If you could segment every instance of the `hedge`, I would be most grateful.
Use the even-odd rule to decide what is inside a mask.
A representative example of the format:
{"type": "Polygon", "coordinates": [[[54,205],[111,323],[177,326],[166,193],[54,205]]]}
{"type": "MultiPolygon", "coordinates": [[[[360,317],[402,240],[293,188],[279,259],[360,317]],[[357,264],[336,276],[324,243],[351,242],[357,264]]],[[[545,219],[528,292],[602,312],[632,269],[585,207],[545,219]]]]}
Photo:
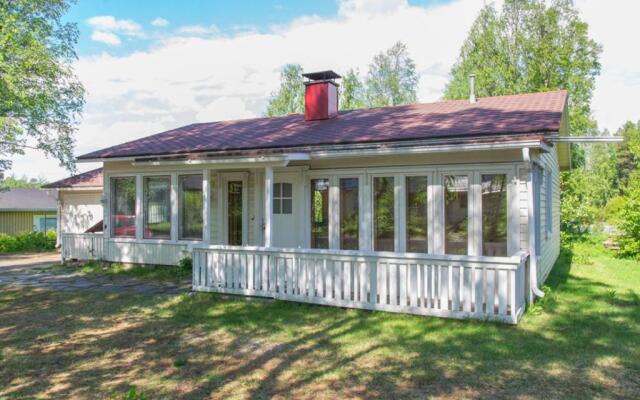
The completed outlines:
{"type": "Polygon", "coordinates": [[[12,235],[0,234],[0,254],[23,252],[46,251],[55,249],[56,241],[56,232],[52,230],[45,232],[29,232],[12,235]]]}

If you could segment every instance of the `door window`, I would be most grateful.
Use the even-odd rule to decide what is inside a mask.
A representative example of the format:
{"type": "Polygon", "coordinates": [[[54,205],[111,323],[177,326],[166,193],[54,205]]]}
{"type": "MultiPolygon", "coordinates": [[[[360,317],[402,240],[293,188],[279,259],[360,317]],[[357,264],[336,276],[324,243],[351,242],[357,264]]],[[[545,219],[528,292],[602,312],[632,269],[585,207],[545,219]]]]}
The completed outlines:
{"type": "Polygon", "coordinates": [[[242,221],[243,213],[243,186],[242,181],[229,181],[227,186],[228,222],[228,245],[242,245],[243,231],[242,233],[243,225],[242,221]]]}

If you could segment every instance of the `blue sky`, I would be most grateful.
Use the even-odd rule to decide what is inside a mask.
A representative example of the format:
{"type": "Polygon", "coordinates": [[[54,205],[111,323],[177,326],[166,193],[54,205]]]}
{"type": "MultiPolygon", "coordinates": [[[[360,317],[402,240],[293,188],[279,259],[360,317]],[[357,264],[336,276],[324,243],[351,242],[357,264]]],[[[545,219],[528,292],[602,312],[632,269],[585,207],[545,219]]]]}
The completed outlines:
{"type": "MultiPolygon", "coordinates": [[[[129,20],[139,25],[146,31],[144,35],[127,37],[118,45],[109,50],[111,54],[123,55],[153,45],[157,40],[185,27],[199,26],[218,29],[221,34],[232,34],[239,31],[255,30],[263,32],[269,30],[272,26],[286,24],[299,17],[308,16],[327,18],[337,16],[339,5],[337,0],[296,1],[292,0],[248,0],[240,1],[198,0],[181,1],[171,0],[156,0],[152,1],[134,0],[79,0],[70,10],[64,19],[77,23],[81,34],[77,49],[80,55],[87,55],[104,51],[104,44],[90,39],[94,29],[88,21],[95,16],[112,16],[118,20],[129,20]],[[168,22],[166,26],[154,26],[151,22],[160,18],[168,22]]],[[[452,0],[412,0],[407,2],[415,6],[426,7],[447,3],[452,0]]]]}
{"type": "MultiPolygon", "coordinates": [[[[81,33],[78,45],[79,58],[73,68],[87,91],[86,104],[76,137],[75,155],[81,154],[192,123],[263,116],[270,95],[278,88],[280,70],[285,63],[300,63],[305,71],[332,69],[340,73],[354,67],[364,76],[373,57],[399,41],[406,43],[419,75],[418,102],[428,102],[440,99],[467,32],[486,0],[330,0],[296,1],[274,0],[252,1],[156,0],[79,0],[64,18],[77,22],[81,33]]],[[[589,25],[590,35],[603,46],[601,75],[597,78],[592,107],[599,126],[614,131],[627,120],[640,120],[640,53],[630,50],[628,27],[637,25],[640,1],[622,0],[575,0],[580,15],[589,25]]],[[[58,179],[69,175],[56,161],[29,150],[26,155],[14,159],[13,174],[58,179]]],[[[80,172],[98,165],[78,164],[80,172]]],[[[503,0],[494,0],[500,8],[503,0]]]]}

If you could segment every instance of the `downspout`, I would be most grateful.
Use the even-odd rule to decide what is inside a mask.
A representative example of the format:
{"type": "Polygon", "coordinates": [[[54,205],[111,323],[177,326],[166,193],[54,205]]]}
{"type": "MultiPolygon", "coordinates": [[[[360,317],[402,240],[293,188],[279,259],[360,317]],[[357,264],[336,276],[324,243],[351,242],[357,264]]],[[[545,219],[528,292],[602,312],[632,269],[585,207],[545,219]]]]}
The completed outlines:
{"type": "Polygon", "coordinates": [[[537,274],[537,262],[538,255],[536,249],[536,231],[534,209],[534,165],[531,159],[530,148],[525,147],[523,150],[523,158],[529,169],[527,183],[528,209],[528,223],[530,266],[530,290],[529,299],[532,303],[534,299],[534,295],[541,298],[545,295],[538,287],[537,274]]]}

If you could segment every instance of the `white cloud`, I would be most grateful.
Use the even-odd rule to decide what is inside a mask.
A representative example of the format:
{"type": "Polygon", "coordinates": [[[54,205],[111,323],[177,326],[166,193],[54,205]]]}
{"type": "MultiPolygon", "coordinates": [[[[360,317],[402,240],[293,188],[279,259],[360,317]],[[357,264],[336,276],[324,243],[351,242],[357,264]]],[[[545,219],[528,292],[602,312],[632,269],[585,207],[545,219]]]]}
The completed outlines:
{"type": "Polygon", "coordinates": [[[87,22],[93,29],[91,39],[98,42],[104,43],[111,46],[119,45],[121,43],[120,34],[131,37],[142,37],[143,33],[141,26],[133,21],[129,20],[121,20],[111,16],[95,16],[87,20],[87,22]]]}
{"type": "Polygon", "coordinates": [[[192,36],[199,36],[215,34],[219,33],[221,31],[214,25],[207,26],[199,25],[190,25],[188,26],[184,26],[178,29],[178,33],[183,35],[192,36]]]}
{"type": "Polygon", "coordinates": [[[93,31],[90,38],[94,41],[103,43],[112,46],[118,46],[121,42],[120,38],[116,35],[112,33],[108,32],[100,31],[93,31]]]}
{"type": "Polygon", "coordinates": [[[159,27],[161,28],[166,27],[169,25],[169,21],[163,18],[159,17],[151,21],[151,25],[155,27],[159,27]]]}
{"type": "MultiPolygon", "coordinates": [[[[306,71],[333,69],[340,73],[353,66],[365,74],[372,56],[399,40],[406,43],[420,75],[419,100],[425,102],[439,99],[467,32],[483,3],[476,0],[462,0],[427,8],[407,5],[406,1],[378,0],[364,8],[362,0],[350,0],[341,2],[338,15],[331,18],[303,17],[265,32],[251,31],[223,33],[212,27],[184,27],[173,36],[154,43],[148,50],[117,57],[105,53],[79,59],[76,70],[88,93],[84,116],[78,136],[77,155],[190,123],[257,116],[264,112],[270,93],[277,89],[280,67],[286,63],[301,63],[306,71]]],[[[627,119],[639,119],[640,113],[635,105],[640,97],[640,54],[629,49],[629,35],[624,29],[635,25],[634,16],[639,14],[640,2],[618,2],[615,7],[598,0],[578,0],[577,4],[595,37],[604,47],[602,77],[598,79],[593,104],[600,126],[614,130],[627,119]]],[[[55,167],[34,171],[25,163],[16,166],[16,173],[36,176],[41,172],[54,175],[63,171],[55,167]]],[[[100,26],[123,26],[117,20],[103,19],[100,26]]]]}

